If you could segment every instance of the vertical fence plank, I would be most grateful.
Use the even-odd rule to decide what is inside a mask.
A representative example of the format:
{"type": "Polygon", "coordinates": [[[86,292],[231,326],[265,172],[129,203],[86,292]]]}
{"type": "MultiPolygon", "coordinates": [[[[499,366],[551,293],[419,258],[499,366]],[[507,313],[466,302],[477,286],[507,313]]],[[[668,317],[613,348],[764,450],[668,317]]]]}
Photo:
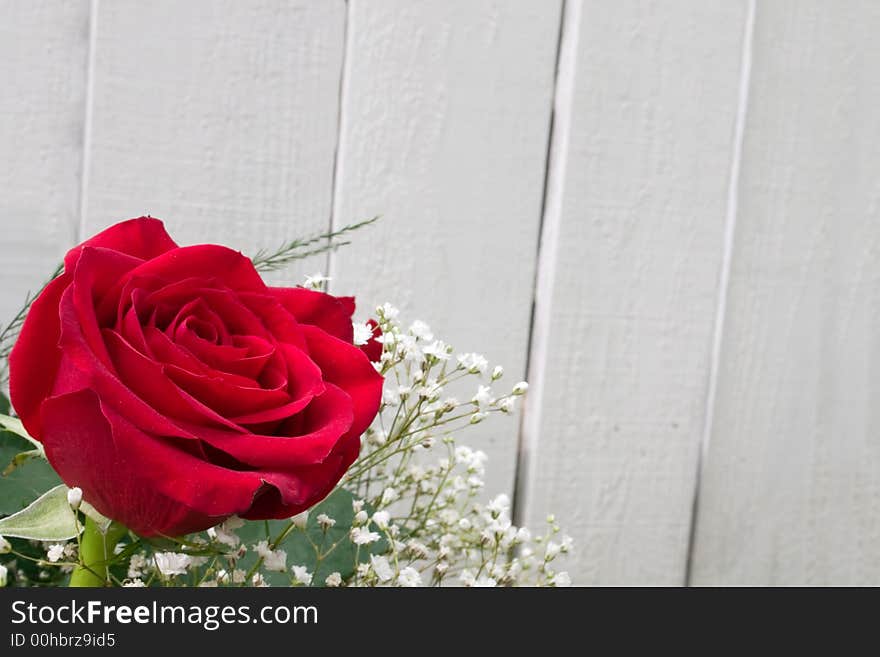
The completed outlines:
{"type": "MultiPolygon", "coordinates": [[[[277,246],[286,238],[326,230],[330,220],[334,152],[336,147],[338,96],[344,41],[345,4],[340,0],[262,0],[255,2],[200,0],[191,2],[115,0],[98,4],[92,135],[84,230],[87,234],[120,219],[148,213],[166,220],[173,235],[183,242],[215,241],[252,253],[261,246],[277,246]]],[[[299,282],[303,267],[293,267],[282,279],[299,282]]],[[[304,268],[323,268],[326,258],[304,268]]]]}
{"type": "MultiPolygon", "coordinates": [[[[510,2],[459,0],[440,3],[413,2],[409,0],[351,1],[349,24],[349,41],[334,222],[339,226],[359,218],[382,214],[380,223],[353,238],[355,243],[332,257],[333,290],[358,295],[360,314],[365,318],[378,303],[388,301],[400,307],[404,317],[428,321],[437,335],[462,351],[477,351],[507,368],[504,382],[511,385],[524,376],[561,2],[510,2]]],[[[489,453],[488,493],[511,492],[514,478],[517,423],[506,418],[495,419],[468,431],[468,442],[489,453]]]]}
{"type": "Polygon", "coordinates": [[[3,82],[0,103],[0,214],[3,252],[0,262],[0,325],[5,324],[20,307],[28,290],[35,291],[51,272],[75,237],[78,220],[81,177],[83,120],[89,36],[89,0],[62,3],[1,0],[0,8],[0,78],[3,82]]]}
{"type": "Polygon", "coordinates": [[[551,509],[577,543],[571,577],[578,584],[679,584],[684,581],[697,456],[702,430],[720,269],[746,7],[744,2],[607,2],[593,1],[567,3],[542,249],[532,356],[536,384],[526,410],[525,519],[537,527],[551,509]]]}
{"type": "Polygon", "coordinates": [[[828,3],[794,1],[758,3],[753,59],[752,85],[746,128],[737,227],[714,424],[700,498],[692,581],[698,584],[880,584],[880,441],[877,434],[880,421],[880,202],[880,128],[875,115],[880,92],[879,6],[871,2],[828,3]]]}

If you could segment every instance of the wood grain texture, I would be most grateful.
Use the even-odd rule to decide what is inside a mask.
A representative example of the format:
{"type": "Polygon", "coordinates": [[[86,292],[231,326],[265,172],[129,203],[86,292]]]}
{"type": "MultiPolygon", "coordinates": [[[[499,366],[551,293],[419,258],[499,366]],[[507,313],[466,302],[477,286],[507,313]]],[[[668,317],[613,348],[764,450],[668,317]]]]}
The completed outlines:
{"type": "Polygon", "coordinates": [[[789,1],[758,3],[751,88],[742,167],[738,218],[714,426],[700,497],[693,579],[696,584],[880,584],[880,405],[880,180],[880,124],[876,121],[880,62],[880,7],[871,1],[835,3],[789,1]]]}
{"type": "MultiPolygon", "coordinates": [[[[333,166],[337,135],[338,96],[344,47],[345,3],[341,0],[256,0],[251,2],[200,0],[191,2],[118,0],[98,4],[92,134],[84,232],[88,234],[118,220],[147,213],[165,219],[173,236],[183,243],[217,241],[251,254],[260,247],[280,245],[286,238],[326,231],[330,221],[333,166]]],[[[300,282],[303,271],[326,268],[326,257],[276,275],[276,280],[300,282]]]]}
{"type": "Polygon", "coordinates": [[[550,243],[542,243],[542,267],[555,267],[548,295],[538,297],[535,345],[536,368],[543,370],[528,402],[526,423],[529,467],[524,481],[527,523],[538,528],[551,510],[578,546],[570,570],[575,584],[675,585],[684,581],[697,456],[702,432],[718,286],[745,17],[745,2],[604,2],[596,0],[571,5],[564,33],[562,67],[573,66],[571,98],[563,98],[555,124],[568,127],[566,148],[553,147],[551,191],[545,225],[558,230],[550,243]],[[565,43],[577,38],[567,56],[565,43]]]}
{"type": "Polygon", "coordinates": [[[34,2],[0,0],[0,80],[4,81],[0,99],[0,221],[3,256],[0,260],[0,325],[5,324],[21,306],[28,290],[38,290],[74,241],[79,215],[83,124],[89,17],[89,0],[61,3],[44,1],[34,2]]]}
{"type": "MultiPolygon", "coordinates": [[[[503,383],[510,386],[524,377],[561,2],[500,2],[495,0],[435,2],[353,0],[350,7],[349,40],[335,219],[338,226],[362,217],[383,214],[379,224],[354,237],[354,244],[332,257],[333,291],[357,294],[361,316],[366,317],[377,304],[388,300],[401,308],[403,318],[427,320],[437,336],[463,351],[478,351],[507,369],[503,383]]],[[[467,431],[462,440],[489,453],[487,493],[512,493],[518,422],[507,417],[494,419],[467,431]]],[[[467,399],[477,388],[473,381],[456,396],[467,399]]]]}

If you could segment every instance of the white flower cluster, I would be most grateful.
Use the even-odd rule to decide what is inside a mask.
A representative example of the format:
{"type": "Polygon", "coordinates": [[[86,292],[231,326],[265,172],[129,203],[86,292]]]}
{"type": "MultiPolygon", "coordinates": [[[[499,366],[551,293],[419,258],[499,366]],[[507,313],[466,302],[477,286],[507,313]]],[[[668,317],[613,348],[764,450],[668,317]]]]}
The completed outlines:
{"type": "Polygon", "coordinates": [[[569,537],[556,538],[561,530],[551,516],[547,534],[533,539],[529,531],[511,524],[509,497],[500,494],[487,504],[480,504],[487,454],[456,443],[454,432],[486,420],[492,413],[513,414],[517,397],[526,393],[528,385],[521,381],[506,392],[496,393],[492,387],[505,374],[500,365],[491,369],[486,357],[475,353],[455,353],[453,348],[435,337],[429,326],[418,320],[405,329],[400,323],[398,310],[388,304],[376,308],[384,347],[378,369],[387,379],[379,417],[365,434],[362,453],[342,484],[360,500],[351,534],[354,543],[367,546],[383,539],[386,549],[359,564],[347,584],[357,586],[421,586],[446,584],[470,586],[569,585],[568,574],[555,568],[557,559],[571,550],[572,542],[569,537]],[[476,390],[463,401],[446,394],[448,388],[467,378],[476,379],[476,390]]]}

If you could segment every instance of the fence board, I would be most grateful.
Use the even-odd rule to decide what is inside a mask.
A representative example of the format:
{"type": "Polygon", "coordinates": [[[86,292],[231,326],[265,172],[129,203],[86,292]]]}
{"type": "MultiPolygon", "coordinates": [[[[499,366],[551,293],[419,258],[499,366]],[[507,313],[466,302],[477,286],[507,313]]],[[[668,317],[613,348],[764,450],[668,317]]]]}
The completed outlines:
{"type": "MultiPolygon", "coordinates": [[[[337,109],[344,40],[345,3],[340,0],[263,0],[256,2],[201,0],[192,2],[120,0],[100,3],[95,64],[93,120],[85,234],[123,218],[149,213],[165,220],[181,242],[221,242],[250,253],[262,246],[274,247],[286,238],[326,230],[330,221],[333,163],[337,137],[337,109]]],[[[324,269],[326,258],[287,271],[282,279],[298,281],[305,269],[324,269]]]]}
{"type": "Polygon", "coordinates": [[[0,5],[0,77],[4,84],[0,97],[0,207],[3,255],[0,259],[0,324],[5,324],[20,307],[28,290],[35,290],[44,282],[75,238],[79,215],[86,68],[89,38],[89,2],[85,0],[65,3],[1,0],[0,5]]]}
{"type": "Polygon", "coordinates": [[[700,584],[880,584],[880,444],[877,427],[880,422],[880,345],[877,328],[880,317],[880,128],[875,115],[880,92],[879,6],[871,2],[834,3],[789,1],[758,4],[750,101],[746,128],[737,227],[714,424],[700,498],[693,582],[700,584]]]}
{"type": "MultiPolygon", "coordinates": [[[[337,225],[381,213],[382,221],[332,258],[333,290],[357,293],[363,317],[380,302],[389,301],[400,307],[404,317],[428,321],[438,336],[462,351],[477,351],[506,367],[505,383],[511,385],[524,376],[561,2],[508,2],[460,0],[440,3],[414,3],[408,0],[352,1],[335,218],[337,225]]],[[[517,421],[495,418],[470,431],[468,441],[489,453],[488,493],[512,492],[515,465],[517,421]]],[[[475,385],[461,392],[472,396],[475,385]]]]}
{"type": "Polygon", "coordinates": [[[572,567],[572,579],[579,584],[681,584],[684,579],[698,447],[701,440],[723,238],[746,9],[744,2],[595,2],[568,2],[562,57],[548,203],[542,249],[534,346],[535,384],[526,415],[525,519],[537,527],[551,509],[579,546],[572,567]]]}

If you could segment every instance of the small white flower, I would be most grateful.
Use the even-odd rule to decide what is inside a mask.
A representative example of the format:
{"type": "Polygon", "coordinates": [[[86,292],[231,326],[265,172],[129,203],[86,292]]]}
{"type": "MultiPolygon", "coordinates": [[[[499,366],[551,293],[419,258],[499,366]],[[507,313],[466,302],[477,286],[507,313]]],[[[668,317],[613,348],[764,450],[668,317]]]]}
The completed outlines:
{"type": "Polygon", "coordinates": [[[0,554],[5,554],[11,552],[12,548],[11,544],[4,537],[0,536],[0,554]]]}
{"type": "Polygon", "coordinates": [[[0,564],[0,588],[5,587],[7,584],[8,568],[4,565],[0,564]]]}
{"type": "Polygon", "coordinates": [[[394,501],[397,497],[397,492],[394,488],[390,487],[386,487],[383,492],[381,500],[382,506],[387,505],[394,501]]]}
{"type": "Polygon", "coordinates": [[[316,519],[318,523],[322,530],[326,531],[331,528],[336,524],[336,520],[332,518],[327,515],[322,513],[318,515],[316,519]]]}
{"type": "Polygon", "coordinates": [[[76,510],[80,507],[82,500],[82,490],[78,487],[73,487],[68,490],[67,495],[67,500],[69,505],[72,509],[76,510]]]}
{"type": "Polygon", "coordinates": [[[561,550],[561,546],[553,541],[548,541],[545,550],[545,559],[549,561],[555,559],[559,554],[561,550]]]}
{"type": "Polygon", "coordinates": [[[284,550],[275,550],[270,552],[268,556],[264,558],[264,566],[268,571],[277,572],[285,572],[286,568],[286,561],[287,555],[284,550]]]}
{"type": "Polygon", "coordinates": [[[366,523],[369,517],[366,511],[360,510],[354,515],[353,522],[354,525],[362,525],[366,523]]]}
{"type": "Polygon", "coordinates": [[[529,389],[529,385],[526,381],[521,381],[514,386],[512,390],[512,395],[523,395],[529,389]]]}
{"type": "Polygon", "coordinates": [[[387,530],[390,519],[390,514],[386,511],[378,511],[373,514],[372,519],[373,521],[381,530],[387,530]]]}
{"type": "MultiPolygon", "coordinates": [[[[485,463],[488,458],[487,454],[481,450],[474,451],[465,446],[458,446],[455,451],[455,461],[464,465],[469,473],[476,473],[483,474],[485,463]]],[[[463,490],[465,485],[454,482],[455,486],[463,490]]]]}
{"type": "Polygon", "coordinates": [[[232,574],[232,582],[235,584],[241,584],[245,582],[246,578],[246,571],[239,569],[235,569],[232,574]]]}
{"type": "Polygon", "coordinates": [[[450,357],[449,348],[444,342],[437,340],[422,348],[422,352],[427,356],[430,356],[438,360],[443,361],[449,360],[450,357]]]}
{"type": "Polygon", "coordinates": [[[214,528],[214,536],[217,541],[232,548],[237,547],[240,543],[240,539],[234,531],[244,526],[244,521],[236,516],[232,516],[214,528]]]}
{"type": "Polygon", "coordinates": [[[47,550],[47,558],[50,562],[55,563],[59,561],[63,556],[65,545],[60,543],[56,543],[49,546],[47,550]]]}
{"type": "Polygon", "coordinates": [[[325,580],[325,584],[329,587],[338,587],[342,584],[342,580],[341,576],[339,572],[332,572],[325,580]]]}
{"type": "Polygon", "coordinates": [[[353,343],[359,346],[367,344],[373,335],[373,328],[368,324],[364,322],[353,322],[353,343]]]}
{"type": "Polygon", "coordinates": [[[148,566],[148,562],[142,553],[137,553],[132,555],[129,562],[129,566],[127,576],[131,579],[139,578],[148,566]]]}
{"type": "Polygon", "coordinates": [[[410,325],[409,331],[413,336],[420,340],[426,341],[432,341],[434,336],[428,324],[420,320],[416,320],[410,325]]]}
{"type": "Polygon", "coordinates": [[[472,400],[478,407],[482,411],[491,405],[494,400],[491,394],[491,390],[489,386],[480,385],[476,394],[472,400]]]}
{"type": "Polygon", "coordinates": [[[355,514],[359,512],[363,509],[364,503],[365,503],[363,499],[356,499],[352,501],[352,509],[355,514]]]}
{"type": "Polygon", "coordinates": [[[217,572],[216,577],[218,583],[223,584],[227,584],[230,580],[230,576],[229,572],[224,569],[222,569],[217,572]]]}
{"type": "Polygon", "coordinates": [[[154,553],[154,560],[157,568],[161,574],[167,576],[182,575],[186,573],[186,569],[190,566],[191,560],[189,556],[185,554],[166,552],[154,553]]]}
{"type": "Polygon", "coordinates": [[[383,319],[391,321],[397,318],[399,314],[399,310],[391,304],[387,302],[377,308],[376,311],[383,319]]]}
{"type": "Polygon", "coordinates": [[[197,586],[200,588],[214,588],[218,587],[218,582],[215,580],[205,580],[200,582],[197,586]]]}
{"type": "Polygon", "coordinates": [[[296,528],[301,529],[305,529],[307,525],[308,517],[308,511],[304,511],[290,518],[296,528]]]}
{"type": "Polygon", "coordinates": [[[366,527],[355,527],[350,530],[350,537],[353,542],[358,545],[367,545],[377,541],[381,538],[378,533],[369,531],[366,527]]]}
{"type": "Polygon", "coordinates": [[[486,508],[495,517],[505,515],[510,509],[510,498],[504,493],[498,495],[490,501],[486,508]]]}
{"type": "Polygon", "coordinates": [[[573,549],[574,543],[573,538],[565,534],[562,539],[560,547],[560,551],[565,554],[569,552],[573,549]]]}
{"type": "Polygon", "coordinates": [[[474,586],[476,579],[473,573],[469,569],[465,569],[460,572],[459,578],[463,586],[469,587],[474,586]]]}
{"type": "Polygon", "coordinates": [[[254,550],[259,556],[263,558],[264,567],[269,571],[278,572],[286,572],[286,561],[287,555],[284,550],[272,550],[267,541],[263,540],[258,543],[254,546],[254,550]]]}
{"type": "Polygon", "coordinates": [[[313,290],[322,290],[325,283],[330,281],[331,279],[319,272],[308,276],[307,276],[304,283],[304,287],[313,290]]]}
{"type": "Polygon", "coordinates": [[[422,543],[413,539],[408,542],[406,546],[408,552],[414,556],[418,558],[425,558],[429,556],[429,551],[427,547],[422,543]]]}
{"type": "Polygon", "coordinates": [[[382,556],[370,555],[371,563],[373,571],[375,572],[380,582],[388,582],[393,576],[393,571],[386,557],[382,556]]]}
{"type": "Polygon", "coordinates": [[[562,571],[553,576],[553,577],[550,581],[551,584],[556,587],[566,587],[571,586],[571,579],[568,573],[564,571],[562,571]]]}
{"type": "Polygon", "coordinates": [[[139,578],[134,578],[132,579],[128,579],[123,582],[123,587],[130,587],[134,588],[141,587],[146,587],[145,583],[139,578]]]}
{"type": "Polygon", "coordinates": [[[494,368],[491,377],[491,381],[495,381],[499,379],[503,376],[504,372],[503,367],[499,365],[494,368]]]}
{"type": "Polygon", "coordinates": [[[512,414],[515,410],[516,406],[516,402],[515,398],[511,397],[506,397],[499,402],[499,408],[503,413],[508,414],[512,414]]]}
{"type": "Polygon", "coordinates": [[[516,539],[519,542],[527,542],[531,540],[531,533],[526,527],[522,527],[517,530],[516,539]]]}
{"type": "Polygon", "coordinates": [[[483,356],[476,353],[467,353],[458,355],[457,359],[460,365],[470,373],[474,374],[479,373],[481,374],[485,372],[488,367],[488,360],[483,356]]]}
{"type": "Polygon", "coordinates": [[[403,587],[417,587],[422,586],[421,576],[418,571],[409,566],[400,571],[398,578],[398,584],[403,587]]]}
{"type": "Polygon", "coordinates": [[[488,415],[488,413],[482,412],[476,412],[471,416],[470,420],[470,424],[477,424],[484,420],[488,415]]]}
{"type": "Polygon", "coordinates": [[[309,586],[312,581],[312,575],[305,566],[297,565],[290,567],[296,582],[305,586],[309,586]]]}
{"type": "Polygon", "coordinates": [[[252,578],[252,585],[255,587],[267,587],[268,585],[264,577],[261,573],[255,573],[252,578]]]}

